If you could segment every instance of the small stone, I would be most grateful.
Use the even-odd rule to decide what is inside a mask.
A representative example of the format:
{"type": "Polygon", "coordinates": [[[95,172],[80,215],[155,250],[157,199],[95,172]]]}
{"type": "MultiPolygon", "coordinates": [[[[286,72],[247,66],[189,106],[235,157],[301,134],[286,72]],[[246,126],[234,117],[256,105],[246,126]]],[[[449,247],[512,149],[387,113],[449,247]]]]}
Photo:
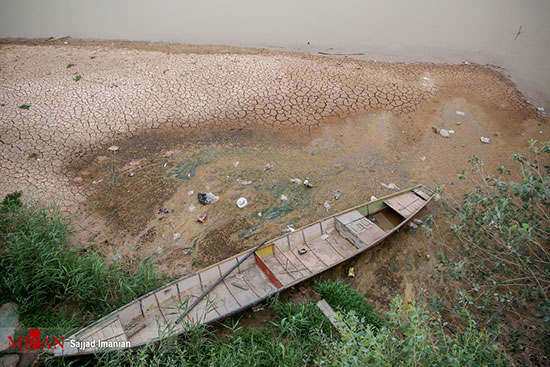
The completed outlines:
{"type": "Polygon", "coordinates": [[[376,198],[378,197],[372,196],[370,197],[370,201],[374,201],[378,199],[376,198]]]}
{"type": "Polygon", "coordinates": [[[425,155],[424,157],[423,155],[420,159],[420,161],[424,162],[426,159],[425,155]]]}
{"type": "Polygon", "coordinates": [[[539,112],[543,112],[546,110],[542,107],[538,107],[537,109],[539,112]]]}
{"type": "Polygon", "coordinates": [[[192,190],[188,192],[188,195],[193,195],[194,193],[194,191],[192,190]]]}
{"type": "Polygon", "coordinates": [[[258,212],[257,215],[258,217],[262,217],[262,212],[258,212]]]}
{"type": "Polygon", "coordinates": [[[432,130],[435,134],[439,134],[440,130],[440,129],[434,126],[432,126],[432,130]]]}
{"type": "Polygon", "coordinates": [[[450,130],[448,131],[450,135],[456,134],[455,133],[455,131],[454,130],[450,130]]]}
{"type": "Polygon", "coordinates": [[[283,201],[288,201],[287,195],[286,197],[283,193],[283,195],[281,195],[280,200],[283,201]]]}
{"type": "Polygon", "coordinates": [[[445,129],[441,129],[439,132],[441,136],[446,137],[444,138],[449,138],[450,136],[450,132],[445,129]]]}
{"type": "Polygon", "coordinates": [[[464,116],[465,114],[465,112],[457,110],[456,113],[457,115],[464,116]]]}
{"type": "Polygon", "coordinates": [[[427,260],[430,260],[431,257],[430,254],[427,254],[426,257],[427,260]]]}
{"type": "Polygon", "coordinates": [[[196,210],[196,206],[192,204],[188,207],[189,212],[194,212],[196,210]]]}
{"type": "Polygon", "coordinates": [[[480,141],[483,143],[488,144],[490,143],[490,139],[486,137],[482,137],[484,136],[480,137],[480,141]]]}
{"type": "Polygon", "coordinates": [[[418,229],[418,225],[417,224],[413,222],[409,222],[408,225],[410,228],[414,229],[418,229]]]}
{"type": "Polygon", "coordinates": [[[291,182],[298,184],[302,184],[302,180],[298,178],[293,178],[295,179],[291,179],[291,182]]]}
{"type": "Polygon", "coordinates": [[[417,218],[413,219],[413,222],[418,225],[422,225],[423,223],[424,222],[420,219],[417,218]]]}
{"type": "Polygon", "coordinates": [[[324,202],[324,208],[326,209],[327,213],[331,207],[330,203],[327,201],[324,202]]]}
{"type": "Polygon", "coordinates": [[[173,236],[173,240],[175,241],[179,239],[180,237],[181,239],[181,233],[174,233],[173,236]]]}
{"type": "Polygon", "coordinates": [[[130,177],[134,177],[135,175],[135,173],[133,172],[131,172],[127,175],[130,177]]]}
{"type": "Polygon", "coordinates": [[[107,149],[110,151],[114,151],[112,152],[117,151],[119,150],[119,147],[115,145],[112,146],[107,149]]]}
{"type": "Polygon", "coordinates": [[[457,121],[456,123],[457,125],[461,125],[463,123],[461,121],[457,121]]]}

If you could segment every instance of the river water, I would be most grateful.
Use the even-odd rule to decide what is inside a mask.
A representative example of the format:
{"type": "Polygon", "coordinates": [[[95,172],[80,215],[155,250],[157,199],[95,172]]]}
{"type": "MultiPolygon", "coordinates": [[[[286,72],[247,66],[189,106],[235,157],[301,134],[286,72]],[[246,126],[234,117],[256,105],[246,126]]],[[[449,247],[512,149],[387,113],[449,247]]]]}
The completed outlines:
{"type": "Polygon", "coordinates": [[[466,61],[499,65],[531,102],[536,106],[550,107],[550,0],[395,0],[391,1],[369,0],[254,0],[211,0],[207,1],[175,0],[98,0],[92,1],[48,0],[0,0],[0,37],[60,37],[137,40],[279,48],[312,52],[349,53],[363,53],[354,57],[392,61],[461,62],[466,61]],[[521,26],[521,33],[516,37],[521,26]]]}

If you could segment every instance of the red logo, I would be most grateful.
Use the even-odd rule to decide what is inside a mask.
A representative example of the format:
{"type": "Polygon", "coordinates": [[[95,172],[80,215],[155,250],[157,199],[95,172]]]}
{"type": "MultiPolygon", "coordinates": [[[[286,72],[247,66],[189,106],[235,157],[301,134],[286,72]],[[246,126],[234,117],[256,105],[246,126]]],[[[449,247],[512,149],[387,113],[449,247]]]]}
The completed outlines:
{"type": "Polygon", "coordinates": [[[41,338],[41,329],[29,329],[29,335],[24,337],[20,336],[14,340],[12,337],[8,337],[8,349],[31,350],[53,349],[57,349],[59,347],[64,348],[64,341],[65,337],[61,337],[61,340],[53,336],[49,338],[47,337],[41,338]]]}

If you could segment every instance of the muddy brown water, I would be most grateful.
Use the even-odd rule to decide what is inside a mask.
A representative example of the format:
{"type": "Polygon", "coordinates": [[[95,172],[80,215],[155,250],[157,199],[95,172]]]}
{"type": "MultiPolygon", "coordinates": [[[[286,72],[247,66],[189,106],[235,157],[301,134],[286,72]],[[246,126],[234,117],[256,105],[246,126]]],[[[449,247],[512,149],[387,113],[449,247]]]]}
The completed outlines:
{"type": "Polygon", "coordinates": [[[499,65],[535,105],[550,109],[550,2],[543,0],[517,1],[512,0],[414,1],[403,0],[391,1],[368,0],[364,1],[298,1],[284,0],[275,2],[236,0],[231,1],[215,0],[206,2],[165,0],[157,1],[134,0],[69,2],[61,0],[44,1],[30,0],[0,0],[0,37],[56,37],[71,36],[76,38],[117,39],[227,45],[291,49],[332,54],[348,54],[354,57],[377,60],[458,63],[466,61],[499,65]]]}

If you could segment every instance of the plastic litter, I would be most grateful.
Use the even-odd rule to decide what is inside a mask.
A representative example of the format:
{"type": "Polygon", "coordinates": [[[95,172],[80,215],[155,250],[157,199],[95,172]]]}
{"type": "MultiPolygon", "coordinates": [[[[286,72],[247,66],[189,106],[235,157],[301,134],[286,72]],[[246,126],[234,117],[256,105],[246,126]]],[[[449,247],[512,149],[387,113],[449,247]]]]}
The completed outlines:
{"type": "Polygon", "coordinates": [[[324,208],[326,209],[327,213],[331,207],[330,203],[327,201],[324,202],[324,208]]]}
{"type": "Polygon", "coordinates": [[[328,234],[323,234],[321,237],[321,239],[325,240],[329,238],[331,236],[328,234]]]}
{"type": "Polygon", "coordinates": [[[439,132],[441,136],[448,138],[450,137],[450,133],[449,131],[445,129],[441,129],[439,132]]]}
{"type": "Polygon", "coordinates": [[[263,169],[265,171],[273,169],[275,167],[271,164],[266,164],[263,169]]]}
{"type": "Polygon", "coordinates": [[[219,200],[219,196],[214,195],[214,194],[210,192],[208,193],[198,193],[197,196],[199,202],[204,205],[217,202],[219,200]]]}
{"type": "Polygon", "coordinates": [[[424,157],[423,155],[420,159],[420,161],[424,162],[426,159],[425,155],[424,157]]]}
{"type": "Polygon", "coordinates": [[[192,204],[188,207],[189,212],[194,212],[196,210],[196,206],[192,204]]]}
{"type": "Polygon", "coordinates": [[[370,197],[370,201],[374,201],[378,199],[376,198],[378,197],[372,196],[370,197]]]}
{"type": "Polygon", "coordinates": [[[262,217],[262,212],[258,212],[257,216],[260,217],[262,217]]]}
{"type": "Polygon", "coordinates": [[[207,218],[207,215],[205,214],[200,214],[199,216],[198,214],[197,220],[198,222],[203,223],[204,223],[207,218]]]}
{"type": "Polygon", "coordinates": [[[193,195],[194,193],[194,191],[192,190],[188,192],[188,195],[193,195]]]}
{"type": "Polygon", "coordinates": [[[288,201],[288,197],[283,194],[280,196],[280,200],[283,201],[288,201]]]}
{"type": "Polygon", "coordinates": [[[234,167],[237,167],[238,166],[240,162],[238,161],[236,161],[233,163],[234,167]]]}
{"type": "Polygon", "coordinates": [[[114,151],[112,152],[117,151],[119,150],[119,147],[115,145],[112,146],[107,149],[110,151],[114,151]]]}
{"type": "Polygon", "coordinates": [[[283,232],[288,233],[294,232],[296,230],[289,225],[287,225],[287,226],[283,231],[283,232]]]}
{"type": "Polygon", "coordinates": [[[236,203],[237,206],[242,209],[248,205],[248,202],[246,198],[242,197],[238,199],[236,203]]]}
{"type": "Polygon", "coordinates": [[[450,135],[456,134],[455,133],[455,131],[454,130],[450,130],[448,131],[450,135]]]}
{"type": "Polygon", "coordinates": [[[410,228],[414,229],[418,229],[418,225],[417,224],[413,222],[409,222],[408,225],[410,228]]]}
{"type": "Polygon", "coordinates": [[[482,137],[484,136],[480,137],[480,141],[483,143],[488,144],[490,143],[490,139],[486,137],[482,137]]]}
{"type": "Polygon", "coordinates": [[[386,188],[392,190],[396,190],[396,191],[400,190],[398,186],[396,184],[392,183],[387,184],[387,185],[383,183],[381,185],[386,188]]]}
{"type": "Polygon", "coordinates": [[[252,181],[246,181],[239,178],[236,181],[240,184],[244,185],[248,185],[252,183],[252,181]]]}
{"type": "Polygon", "coordinates": [[[298,252],[299,255],[303,255],[303,254],[307,253],[307,249],[303,248],[301,249],[299,249],[298,252]]]}
{"type": "Polygon", "coordinates": [[[92,184],[96,185],[97,184],[101,183],[104,179],[102,179],[104,178],[92,181],[92,184]]]}
{"type": "Polygon", "coordinates": [[[339,199],[341,196],[341,192],[340,190],[336,190],[333,192],[333,196],[335,200],[339,200],[339,199]]]}
{"type": "Polygon", "coordinates": [[[457,115],[464,116],[465,114],[465,112],[458,110],[456,112],[457,115]]]}
{"type": "Polygon", "coordinates": [[[546,110],[542,107],[538,107],[537,109],[539,112],[543,112],[546,110]]]}
{"type": "Polygon", "coordinates": [[[354,278],[355,276],[355,271],[354,267],[350,267],[348,270],[348,277],[354,278]]]}
{"type": "Polygon", "coordinates": [[[173,235],[173,239],[174,241],[179,239],[180,237],[181,239],[181,234],[179,233],[174,233],[173,235]]]}

